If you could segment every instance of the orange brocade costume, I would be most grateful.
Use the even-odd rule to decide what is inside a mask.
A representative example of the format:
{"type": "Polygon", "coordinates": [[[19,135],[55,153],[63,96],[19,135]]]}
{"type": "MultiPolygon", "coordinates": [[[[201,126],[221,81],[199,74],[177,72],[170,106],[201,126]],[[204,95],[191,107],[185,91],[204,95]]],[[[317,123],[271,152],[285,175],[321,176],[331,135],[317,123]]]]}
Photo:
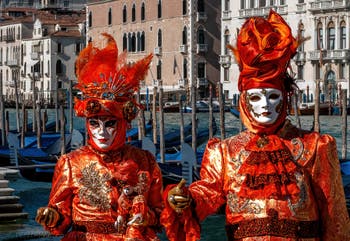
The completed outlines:
{"type": "Polygon", "coordinates": [[[162,209],[161,193],[162,189],[161,172],[153,156],[148,152],[139,149],[129,145],[125,145],[121,150],[107,154],[96,152],[93,148],[86,146],[61,157],[57,164],[54,177],[48,206],[57,210],[63,217],[59,226],[52,228],[47,228],[51,233],[56,235],[65,234],[70,227],[73,229],[61,240],[75,240],[108,241],[112,240],[119,241],[126,240],[123,234],[118,234],[114,226],[116,220],[118,215],[118,199],[121,194],[121,190],[128,178],[135,178],[132,176],[120,175],[120,170],[134,162],[138,165],[138,170],[129,170],[129,175],[146,174],[147,179],[137,184],[142,186],[143,190],[142,194],[147,202],[148,209],[147,225],[142,229],[143,233],[139,240],[152,240],[156,238],[156,231],[159,230],[159,215],[162,209]]]}
{"type": "MultiPolygon", "coordinates": [[[[185,210],[182,215],[177,215],[173,209],[167,205],[162,214],[161,221],[166,228],[169,240],[198,240],[200,236],[199,231],[199,222],[203,221],[208,215],[215,214],[222,205],[226,205],[226,227],[228,240],[316,240],[331,241],[350,240],[350,224],[346,206],[335,142],[332,136],[303,131],[294,127],[288,122],[275,136],[280,143],[290,151],[293,160],[285,160],[281,163],[275,163],[262,159],[254,161],[248,161],[250,156],[255,154],[254,151],[247,151],[246,147],[258,136],[250,132],[246,131],[223,141],[213,139],[209,141],[203,158],[201,170],[201,180],[190,185],[189,190],[194,202],[193,211],[185,210]],[[276,187],[273,183],[275,178],[287,184],[295,182],[297,186],[276,187]],[[258,190],[258,185],[266,185],[265,190],[258,190]],[[300,237],[295,237],[296,233],[300,237]]],[[[168,192],[169,186],[164,194],[168,192]]]]}
{"type": "MultiPolygon", "coordinates": [[[[189,193],[192,199],[191,206],[180,213],[176,213],[169,204],[167,199],[171,186],[164,191],[165,208],[162,213],[161,220],[171,241],[196,240],[200,239],[200,223],[209,215],[214,214],[225,204],[226,222],[226,229],[228,240],[259,241],[287,241],[298,240],[341,241],[350,240],[350,223],[347,210],[335,140],[330,136],[299,129],[292,125],[287,118],[287,111],[295,83],[287,71],[290,61],[302,40],[293,37],[289,26],[280,15],[272,10],[267,19],[256,17],[248,18],[241,29],[237,38],[237,48],[232,48],[240,69],[238,87],[241,93],[239,101],[240,117],[247,130],[235,136],[223,140],[213,139],[208,142],[202,161],[200,179],[189,186],[189,193]],[[278,115],[274,122],[266,123],[256,120],[259,114],[252,111],[252,103],[248,91],[252,89],[260,90],[261,95],[267,98],[264,93],[270,88],[280,91],[283,97],[275,110],[278,115]]],[[[260,106],[267,115],[271,114],[266,102],[260,106]]],[[[278,97],[268,96],[272,99],[278,97]]]]}

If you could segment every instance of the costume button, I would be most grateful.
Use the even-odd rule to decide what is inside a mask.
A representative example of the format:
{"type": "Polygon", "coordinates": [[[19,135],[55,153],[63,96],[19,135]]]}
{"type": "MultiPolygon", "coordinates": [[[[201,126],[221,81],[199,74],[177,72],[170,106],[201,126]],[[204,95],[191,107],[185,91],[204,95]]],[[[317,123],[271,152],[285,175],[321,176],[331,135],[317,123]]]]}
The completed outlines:
{"type": "Polygon", "coordinates": [[[300,230],[302,228],[298,225],[297,229],[300,230]]]}

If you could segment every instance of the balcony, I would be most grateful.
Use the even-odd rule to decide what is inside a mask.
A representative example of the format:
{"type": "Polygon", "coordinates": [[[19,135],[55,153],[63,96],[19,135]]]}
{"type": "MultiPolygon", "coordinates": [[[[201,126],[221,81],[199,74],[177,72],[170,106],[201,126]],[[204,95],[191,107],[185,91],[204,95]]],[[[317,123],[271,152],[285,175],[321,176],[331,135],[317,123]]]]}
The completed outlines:
{"type": "Polygon", "coordinates": [[[205,78],[197,78],[197,87],[206,86],[208,86],[208,82],[207,78],[203,77],[205,78]]]}
{"type": "Polygon", "coordinates": [[[13,60],[8,60],[7,62],[7,66],[12,67],[19,67],[19,61],[16,59],[11,59],[13,60]]]}
{"type": "Polygon", "coordinates": [[[300,51],[298,51],[294,58],[294,61],[299,62],[305,63],[306,61],[306,52],[300,51]]]}
{"type": "Polygon", "coordinates": [[[197,44],[197,50],[196,48],[197,54],[202,53],[206,53],[208,51],[208,47],[207,44],[197,44]]]}
{"type": "Polygon", "coordinates": [[[278,13],[282,15],[288,13],[288,7],[287,5],[283,5],[281,6],[273,6],[257,8],[244,9],[240,9],[239,12],[239,18],[247,18],[255,16],[268,16],[270,9],[272,9],[278,13]]]}
{"type": "Polygon", "coordinates": [[[221,66],[222,65],[223,68],[229,68],[231,64],[231,56],[229,55],[221,55],[220,58],[219,62],[221,66]]]}
{"type": "Polygon", "coordinates": [[[39,60],[39,53],[37,52],[31,52],[31,59],[34,60],[39,60]]]}
{"type": "Polygon", "coordinates": [[[179,48],[179,52],[183,54],[187,54],[188,50],[188,46],[186,45],[180,45],[179,48]]]}
{"type": "Polygon", "coordinates": [[[198,22],[203,21],[204,23],[207,19],[207,14],[204,12],[197,12],[196,21],[198,22]]]}
{"type": "Polygon", "coordinates": [[[306,13],[306,3],[297,3],[296,6],[297,8],[296,13],[306,13]]]}
{"type": "Polygon", "coordinates": [[[15,81],[11,80],[12,81],[7,81],[7,86],[10,87],[15,87],[16,85],[15,86],[15,81]]]}
{"type": "Polygon", "coordinates": [[[310,51],[310,60],[313,61],[320,61],[321,58],[324,61],[335,61],[350,60],[350,50],[348,49],[342,49],[340,50],[318,50],[310,51]]]}
{"type": "Polygon", "coordinates": [[[154,54],[158,56],[162,54],[162,47],[155,47],[154,50],[154,54]]]}
{"type": "Polygon", "coordinates": [[[231,20],[232,19],[231,15],[231,11],[229,10],[224,10],[222,13],[222,20],[231,20]]]}
{"type": "Polygon", "coordinates": [[[15,36],[11,35],[5,35],[3,38],[4,41],[9,42],[14,42],[15,40],[15,36]]]}
{"type": "Polygon", "coordinates": [[[154,87],[158,87],[160,83],[160,80],[156,79],[153,79],[153,85],[154,87]]]}
{"type": "Polygon", "coordinates": [[[180,79],[179,78],[178,83],[179,88],[184,88],[187,84],[187,79],[180,79]]]}
{"type": "Polygon", "coordinates": [[[326,0],[324,1],[318,1],[310,2],[310,6],[309,11],[313,13],[336,12],[334,11],[343,10],[349,10],[350,8],[350,1],[346,0],[326,0]]]}

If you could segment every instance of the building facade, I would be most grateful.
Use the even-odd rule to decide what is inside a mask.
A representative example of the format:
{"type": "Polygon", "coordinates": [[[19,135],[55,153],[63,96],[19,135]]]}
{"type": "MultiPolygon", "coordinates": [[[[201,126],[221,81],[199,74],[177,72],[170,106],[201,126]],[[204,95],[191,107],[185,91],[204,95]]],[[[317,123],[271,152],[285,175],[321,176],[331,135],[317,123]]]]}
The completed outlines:
{"type": "Polygon", "coordinates": [[[141,94],[153,93],[153,87],[163,88],[167,95],[168,100],[177,101],[179,91],[188,92],[192,85],[196,86],[198,99],[208,97],[210,83],[215,84],[219,82],[220,72],[219,58],[220,52],[220,26],[221,22],[220,15],[221,10],[220,3],[204,0],[184,0],[180,1],[168,0],[141,0],[129,1],[125,0],[103,1],[94,1],[90,0],[87,4],[87,41],[99,39],[102,32],[110,33],[116,40],[120,51],[126,51],[128,55],[128,61],[132,62],[150,53],[154,54],[149,74],[142,83],[141,94]]]}
{"type": "Polygon", "coordinates": [[[30,103],[35,99],[43,104],[52,104],[53,98],[56,94],[58,89],[68,89],[72,82],[76,81],[75,70],[75,60],[81,49],[85,47],[85,12],[68,13],[57,11],[38,10],[22,16],[5,20],[0,22],[0,83],[2,83],[2,91],[7,102],[14,102],[17,97],[20,102],[30,103]]]}
{"type": "Polygon", "coordinates": [[[320,81],[320,98],[321,102],[329,102],[338,103],[341,89],[346,89],[348,99],[350,86],[349,82],[350,76],[350,1],[344,0],[249,0],[232,1],[234,0],[222,0],[221,54],[220,59],[221,68],[220,79],[224,86],[224,91],[228,97],[237,100],[239,92],[237,88],[237,83],[239,75],[239,70],[232,54],[227,50],[226,45],[230,44],[234,45],[237,37],[237,31],[248,17],[255,16],[260,16],[267,17],[271,8],[281,15],[291,27],[294,36],[300,36],[310,39],[301,44],[296,55],[291,62],[296,81],[300,89],[299,98],[299,103],[313,103],[315,94],[316,81],[320,81]]]}

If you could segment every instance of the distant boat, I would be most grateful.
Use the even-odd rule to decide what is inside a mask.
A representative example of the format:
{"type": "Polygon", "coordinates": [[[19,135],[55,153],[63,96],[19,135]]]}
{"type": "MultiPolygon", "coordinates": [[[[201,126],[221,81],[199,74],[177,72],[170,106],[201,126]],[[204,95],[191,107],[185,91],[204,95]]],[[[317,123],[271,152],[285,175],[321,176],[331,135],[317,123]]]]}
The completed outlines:
{"type": "MultiPolygon", "coordinates": [[[[314,115],[315,110],[315,106],[314,103],[303,103],[299,105],[298,112],[299,115],[314,115]]],[[[333,109],[332,104],[330,107],[329,103],[320,103],[319,110],[319,115],[329,115],[330,112],[332,115],[333,109]]],[[[290,112],[290,115],[294,115],[295,113],[293,107],[290,112]]]]}
{"type": "Polygon", "coordinates": [[[233,107],[230,108],[230,113],[234,115],[236,118],[240,118],[240,113],[238,109],[239,108],[233,107]]]}

